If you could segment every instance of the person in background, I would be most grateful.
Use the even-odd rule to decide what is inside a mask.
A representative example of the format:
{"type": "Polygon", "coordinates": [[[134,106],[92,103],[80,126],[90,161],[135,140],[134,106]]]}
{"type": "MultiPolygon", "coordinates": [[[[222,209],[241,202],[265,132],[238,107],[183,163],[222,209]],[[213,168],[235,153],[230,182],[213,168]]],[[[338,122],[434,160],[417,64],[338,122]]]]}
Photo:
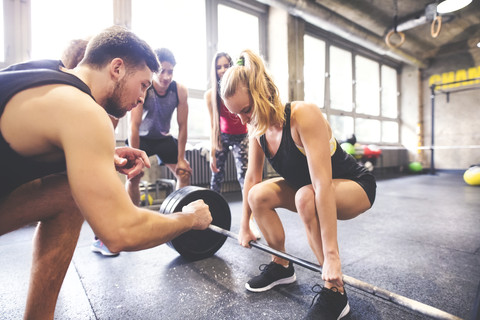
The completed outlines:
{"type": "MultiPolygon", "coordinates": [[[[220,94],[230,112],[239,116],[243,123],[249,124],[249,163],[246,175],[243,197],[243,211],[239,233],[239,243],[248,248],[250,242],[256,239],[248,224],[252,213],[269,246],[285,253],[285,231],[275,209],[284,208],[298,213],[304,224],[309,245],[323,269],[322,278],[325,282],[320,291],[315,291],[316,285],[312,288],[317,295],[315,304],[306,317],[316,319],[339,319],[347,315],[350,309],[342,278],[341,264],[337,238],[337,219],[351,219],[368,210],[375,200],[376,184],[374,176],[342,149],[334,137],[330,126],[317,105],[300,101],[284,104],[280,101],[278,89],[266,69],[261,57],[249,50],[241,52],[238,64],[228,69],[222,78],[220,94]],[[281,177],[261,181],[265,157],[281,177]]],[[[247,282],[246,287],[249,291],[258,292],[266,291],[278,285],[291,283],[296,280],[293,264],[277,256],[272,256],[272,262],[261,267],[262,273],[247,282]]]]}
{"type": "MultiPolygon", "coordinates": [[[[148,156],[156,155],[160,164],[165,164],[174,175],[177,181],[176,189],[189,185],[192,172],[189,162],[185,159],[185,148],[187,140],[188,100],[188,91],[185,86],[173,80],[173,74],[176,61],[172,52],[165,48],[154,50],[160,63],[160,71],[154,74],[152,86],[147,90],[145,101],[130,112],[129,131],[127,145],[144,150],[148,156]],[[170,133],[171,119],[175,109],[177,113],[177,120],[179,131],[177,140],[170,133]]],[[[138,205],[140,201],[139,185],[142,174],[132,179],[127,179],[126,188],[133,202],[138,205]]]]}
{"type": "Polygon", "coordinates": [[[148,44],[123,27],[115,26],[102,31],[89,42],[83,59],[75,69],[66,69],[60,60],[46,60],[16,64],[0,71],[0,165],[2,172],[0,183],[0,236],[37,221],[33,242],[33,254],[29,287],[24,319],[53,319],[57,298],[76,246],[82,225],[85,219],[94,232],[113,252],[142,250],[162,244],[192,229],[206,229],[212,220],[208,207],[201,199],[190,203],[179,212],[167,215],[134,206],[118,176],[117,171],[131,179],[151,164],[144,151],[127,147],[115,148],[114,130],[109,115],[119,118],[143,102],[146,90],[151,84],[153,73],[158,71],[159,62],[148,44]]]}
{"type": "Polygon", "coordinates": [[[82,59],[83,59],[88,42],[88,40],[84,39],[75,39],[70,41],[69,45],[65,49],[62,54],[61,60],[64,65],[67,69],[71,69],[75,68],[82,59]]]}
{"type": "Polygon", "coordinates": [[[228,154],[231,148],[235,161],[238,181],[243,191],[244,180],[248,162],[248,142],[247,125],[241,122],[237,116],[228,111],[219,95],[219,82],[226,70],[232,66],[232,59],[226,52],[219,52],[215,56],[212,62],[211,75],[212,83],[211,88],[206,91],[204,97],[210,115],[211,125],[211,133],[210,166],[212,173],[210,188],[220,194],[222,184],[225,178],[225,166],[228,154]]]}

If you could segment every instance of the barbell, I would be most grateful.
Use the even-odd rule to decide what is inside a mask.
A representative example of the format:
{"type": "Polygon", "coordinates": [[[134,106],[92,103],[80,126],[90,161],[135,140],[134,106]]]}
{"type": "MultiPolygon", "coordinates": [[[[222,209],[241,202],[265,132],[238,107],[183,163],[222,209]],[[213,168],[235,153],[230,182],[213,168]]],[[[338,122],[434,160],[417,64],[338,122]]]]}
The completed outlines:
{"type": "MultiPolygon", "coordinates": [[[[230,231],[231,223],[231,212],[227,201],[218,193],[212,190],[194,186],[188,186],[175,191],[166,197],[159,210],[163,214],[169,214],[182,211],[182,207],[193,201],[201,199],[208,205],[213,218],[212,223],[206,230],[192,230],[185,233],[167,243],[170,247],[174,249],[183,257],[189,260],[197,260],[207,258],[214,255],[222,246],[228,237],[238,240],[238,236],[234,233],[230,231]]],[[[421,314],[429,316],[436,319],[451,319],[462,320],[460,318],[441,310],[412,299],[402,296],[346,275],[344,273],[343,278],[343,282],[348,285],[421,314]]],[[[281,252],[259,242],[251,241],[250,246],[282,258],[313,271],[322,273],[322,269],[320,265],[307,261],[284,252],[281,252]]]]}

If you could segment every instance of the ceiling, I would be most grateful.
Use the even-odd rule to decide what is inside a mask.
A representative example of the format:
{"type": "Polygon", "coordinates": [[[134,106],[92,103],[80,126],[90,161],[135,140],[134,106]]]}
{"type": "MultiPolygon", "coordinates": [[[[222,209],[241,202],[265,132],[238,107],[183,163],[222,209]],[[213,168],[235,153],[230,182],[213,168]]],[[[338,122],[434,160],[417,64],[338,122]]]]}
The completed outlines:
{"type": "MultiPolygon", "coordinates": [[[[431,16],[427,12],[427,19],[415,27],[414,21],[425,15],[427,5],[434,4],[433,8],[439,1],[431,0],[363,0],[347,1],[325,0],[315,0],[316,4],[335,12],[350,21],[380,37],[384,38],[394,25],[395,2],[397,2],[397,25],[401,26],[402,22],[409,21],[413,28],[403,31],[405,38],[404,44],[397,48],[425,63],[437,55],[445,55],[474,48],[480,49],[475,46],[480,40],[480,0],[475,0],[467,7],[451,13],[444,17],[438,37],[434,39],[431,34],[431,16]]],[[[399,43],[394,40],[401,40],[393,34],[390,39],[394,45],[399,43]]]]}
{"type": "MultiPolygon", "coordinates": [[[[473,50],[480,50],[476,45],[480,40],[480,0],[475,0],[466,7],[442,17],[443,22],[438,36],[434,39],[431,34],[432,15],[426,12],[427,5],[432,4],[434,9],[440,1],[435,0],[281,0],[275,0],[274,3],[283,3],[292,14],[302,17],[308,22],[341,35],[351,37],[353,42],[364,42],[373,44],[370,49],[392,55],[406,62],[422,67],[428,66],[435,57],[473,50]],[[397,30],[403,32],[405,36],[404,44],[396,48],[388,47],[385,42],[385,36],[394,28],[395,3],[397,8],[397,30]],[[407,30],[399,30],[405,25],[407,30]],[[422,16],[428,17],[421,20],[422,16]]],[[[390,39],[392,44],[396,45],[400,39],[395,33],[390,39]]]]}

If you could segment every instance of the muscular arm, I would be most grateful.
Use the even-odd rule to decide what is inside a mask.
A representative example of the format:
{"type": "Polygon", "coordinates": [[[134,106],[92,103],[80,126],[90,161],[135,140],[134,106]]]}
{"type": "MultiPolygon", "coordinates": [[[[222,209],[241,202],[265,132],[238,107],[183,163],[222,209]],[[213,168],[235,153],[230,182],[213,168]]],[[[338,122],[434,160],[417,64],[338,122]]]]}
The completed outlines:
{"type": "Polygon", "coordinates": [[[265,156],[256,137],[251,137],[249,140],[249,155],[248,157],[249,161],[246,173],[243,192],[243,205],[241,222],[239,236],[239,242],[244,246],[248,246],[248,243],[252,240],[256,241],[256,236],[251,232],[249,224],[250,218],[252,211],[248,203],[248,195],[251,188],[256,184],[262,181],[263,168],[265,156]]]}
{"type": "Polygon", "coordinates": [[[178,92],[179,102],[177,109],[177,119],[179,131],[178,138],[178,162],[177,169],[182,169],[187,171],[191,171],[191,168],[185,160],[185,149],[187,140],[188,132],[188,91],[186,87],[182,85],[177,83],[177,88],[178,92]]]}
{"type": "Polygon", "coordinates": [[[62,119],[66,120],[59,124],[56,134],[56,142],[65,153],[67,165],[67,172],[73,196],[83,214],[97,236],[101,238],[111,250],[115,251],[144,249],[161,244],[193,227],[198,227],[195,214],[183,214],[163,215],[134,206],[123,187],[113,165],[113,159],[115,147],[114,134],[111,122],[104,110],[87,97],[80,94],[71,105],[63,110],[62,119]]]}
{"type": "Polygon", "coordinates": [[[326,272],[332,272],[334,279],[341,276],[337,237],[337,216],[334,187],[333,182],[331,177],[332,173],[329,140],[331,135],[328,124],[321,113],[320,109],[315,105],[302,102],[297,102],[293,105],[291,118],[292,128],[292,135],[296,143],[303,146],[305,150],[312,184],[315,194],[315,205],[319,219],[325,262],[326,264],[333,260],[332,270],[323,270],[326,272]]]}

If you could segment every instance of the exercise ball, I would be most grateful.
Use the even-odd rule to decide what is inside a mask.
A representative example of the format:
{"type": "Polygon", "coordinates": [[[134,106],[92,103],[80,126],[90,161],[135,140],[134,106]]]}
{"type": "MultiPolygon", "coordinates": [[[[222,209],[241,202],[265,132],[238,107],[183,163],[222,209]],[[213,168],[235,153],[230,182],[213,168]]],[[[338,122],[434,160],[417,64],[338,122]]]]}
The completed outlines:
{"type": "Polygon", "coordinates": [[[417,173],[421,172],[423,169],[423,167],[421,163],[419,162],[412,162],[409,164],[409,168],[410,172],[417,173]]]}
{"type": "Polygon", "coordinates": [[[465,182],[470,185],[476,186],[480,185],[480,166],[473,166],[468,169],[465,172],[463,176],[465,182]]]}
{"type": "Polygon", "coordinates": [[[347,153],[353,155],[355,154],[355,148],[351,143],[345,142],[341,144],[342,149],[347,153]]]}

